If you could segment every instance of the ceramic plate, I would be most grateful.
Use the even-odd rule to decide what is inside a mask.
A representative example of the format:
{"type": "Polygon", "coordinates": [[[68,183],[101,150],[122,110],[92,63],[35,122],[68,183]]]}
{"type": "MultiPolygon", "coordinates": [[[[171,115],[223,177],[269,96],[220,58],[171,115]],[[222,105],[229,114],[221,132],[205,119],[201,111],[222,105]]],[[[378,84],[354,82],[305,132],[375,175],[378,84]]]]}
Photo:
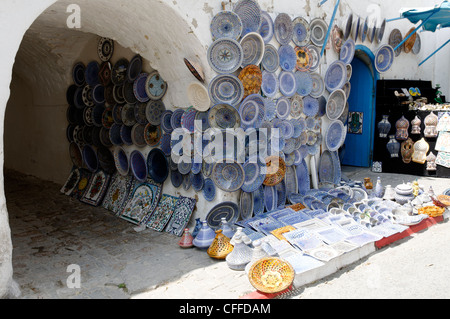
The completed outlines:
{"type": "Polygon", "coordinates": [[[274,30],[275,36],[280,45],[288,45],[291,41],[293,38],[293,23],[289,15],[285,13],[279,13],[275,19],[274,24],[274,30]]]}
{"type": "Polygon", "coordinates": [[[290,115],[291,107],[291,101],[286,97],[282,97],[278,99],[276,105],[276,114],[279,119],[285,119],[290,115]]]}
{"type": "Polygon", "coordinates": [[[341,27],[342,31],[343,29],[344,40],[347,40],[349,37],[351,33],[352,26],[353,20],[353,15],[351,12],[346,18],[344,21],[344,22],[341,27]]]}
{"type": "Polygon", "coordinates": [[[347,69],[345,63],[339,60],[336,60],[329,66],[326,72],[324,79],[325,85],[328,91],[332,92],[338,89],[341,89],[343,85],[347,82],[347,69]]]}
{"type": "Polygon", "coordinates": [[[158,71],[152,71],[148,76],[145,85],[145,89],[148,96],[151,100],[159,100],[163,98],[167,91],[167,84],[161,76],[158,71]]]}
{"type": "Polygon", "coordinates": [[[126,81],[127,77],[127,72],[129,65],[129,61],[124,58],[120,58],[114,65],[111,71],[111,80],[113,84],[119,86],[123,84],[126,81]]]}
{"type": "Polygon", "coordinates": [[[161,125],[161,120],[162,116],[166,110],[164,103],[160,100],[150,100],[147,104],[145,113],[148,121],[150,123],[157,126],[161,125]]]}
{"type": "Polygon", "coordinates": [[[244,88],[242,83],[239,78],[233,75],[229,74],[217,75],[210,83],[208,90],[210,98],[215,104],[220,103],[226,103],[234,106],[240,103],[244,95],[244,88]]]}
{"type": "Polygon", "coordinates": [[[244,165],[243,164],[243,168],[245,175],[245,180],[241,188],[245,192],[251,193],[256,191],[262,185],[266,175],[262,172],[265,170],[265,165],[255,158],[246,161],[244,165]]]}
{"type": "Polygon", "coordinates": [[[244,98],[249,95],[258,93],[261,91],[262,79],[262,73],[259,67],[255,65],[251,64],[244,67],[239,74],[238,77],[242,84],[244,88],[244,98]]]}
{"type": "Polygon", "coordinates": [[[353,19],[352,33],[352,37],[355,42],[358,40],[360,25],[360,17],[355,17],[354,21],[353,19]]]}
{"type": "Polygon", "coordinates": [[[174,129],[181,128],[181,119],[184,113],[184,110],[182,109],[176,109],[176,110],[172,112],[170,121],[171,129],[171,133],[174,129]]]}
{"type": "Polygon", "coordinates": [[[264,186],[260,186],[257,190],[252,193],[253,203],[253,211],[254,215],[258,215],[263,213],[264,211],[265,204],[264,199],[264,186]]]}
{"type": "Polygon", "coordinates": [[[310,190],[310,179],[308,167],[305,160],[303,159],[301,163],[301,164],[296,166],[296,173],[298,188],[298,193],[301,194],[306,194],[306,192],[310,190]]]}
{"type": "Polygon", "coordinates": [[[205,82],[203,69],[199,63],[193,60],[190,60],[186,58],[183,58],[184,62],[189,71],[191,72],[194,77],[202,83],[204,83],[205,82]]]}
{"type": "Polygon", "coordinates": [[[242,49],[243,55],[243,59],[241,65],[243,67],[250,65],[259,65],[263,58],[264,54],[265,44],[263,39],[259,33],[255,32],[248,33],[241,39],[240,44],[242,49]]]}
{"type": "Polygon", "coordinates": [[[194,123],[197,110],[192,107],[190,107],[184,112],[181,118],[181,127],[187,130],[191,133],[195,132],[194,131],[194,123]]]}
{"type": "Polygon", "coordinates": [[[269,72],[276,72],[280,66],[280,62],[279,58],[278,51],[273,45],[269,44],[268,43],[265,47],[264,55],[262,60],[261,63],[264,69],[265,70],[269,72]]]}
{"type": "Polygon", "coordinates": [[[280,67],[285,71],[293,71],[295,68],[297,64],[297,56],[295,50],[292,46],[288,45],[283,45],[279,47],[278,52],[279,59],[280,63],[280,67]]]}
{"type": "Polygon", "coordinates": [[[150,99],[145,89],[146,82],[148,78],[148,73],[141,73],[136,79],[134,82],[133,87],[134,94],[136,99],[140,102],[146,102],[150,99]]]}
{"type": "Polygon", "coordinates": [[[313,60],[310,53],[308,48],[306,46],[300,47],[297,46],[295,49],[297,62],[296,63],[296,70],[304,72],[308,71],[311,67],[313,60]]]}
{"type": "Polygon", "coordinates": [[[326,106],[326,111],[327,117],[331,120],[337,120],[341,116],[344,111],[346,104],[346,99],[345,92],[342,90],[338,89],[338,90],[333,91],[328,98],[326,106]]]}
{"type": "Polygon", "coordinates": [[[352,61],[354,57],[355,51],[355,42],[352,40],[354,39],[349,39],[345,41],[341,48],[339,56],[341,61],[346,64],[350,64],[352,61]]]}
{"type": "MultiPolygon", "coordinates": [[[[388,41],[388,43],[394,50],[396,46],[402,42],[403,38],[401,33],[399,29],[393,29],[390,34],[388,41]]],[[[403,48],[402,45],[395,50],[395,57],[399,56],[403,48]]]]}
{"type": "Polygon", "coordinates": [[[420,51],[421,47],[421,43],[420,36],[417,32],[416,34],[416,39],[414,43],[414,45],[412,49],[413,54],[417,55],[420,51]]]}
{"type": "Polygon", "coordinates": [[[329,150],[325,150],[320,157],[318,168],[318,172],[319,182],[332,183],[334,183],[334,177],[335,173],[334,170],[333,159],[330,151],[329,150]]]}
{"type": "Polygon", "coordinates": [[[331,152],[334,168],[334,183],[335,185],[339,185],[341,181],[341,166],[338,151],[333,151],[331,152]]]}
{"type": "Polygon", "coordinates": [[[240,43],[235,40],[227,38],[217,39],[208,49],[207,54],[208,61],[213,70],[218,73],[232,73],[236,71],[242,64],[244,60],[244,53],[240,43]]]}
{"type": "Polygon", "coordinates": [[[208,213],[206,217],[206,221],[209,227],[215,230],[221,228],[222,217],[232,226],[237,220],[239,216],[239,209],[238,205],[232,202],[223,202],[213,207],[208,213]]]}
{"type": "Polygon", "coordinates": [[[210,108],[211,102],[209,96],[208,90],[205,86],[200,83],[196,82],[192,82],[188,87],[187,92],[187,96],[189,101],[193,107],[197,110],[201,112],[206,111],[210,108]]]}
{"type": "Polygon", "coordinates": [[[303,112],[306,116],[311,117],[313,117],[317,115],[319,107],[319,103],[318,99],[315,98],[308,95],[308,96],[303,97],[303,112]]]}
{"type": "Polygon", "coordinates": [[[297,93],[301,96],[306,96],[310,94],[312,90],[313,82],[312,75],[308,72],[302,72],[298,71],[294,73],[294,74],[296,78],[297,86],[297,93]]]}
{"type": "Polygon", "coordinates": [[[242,36],[246,35],[247,33],[254,32],[258,31],[262,21],[262,12],[260,7],[257,1],[251,0],[240,0],[233,6],[233,11],[239,16],[241,20],[243,25],[243,29],[242,36]]]}
{"type": "Polygon", "coordinates": [[[364,21],[361,21],[361,41],[364,42],[367,36],[368,28],[368,17],[366,17],[364,21]]]}
{"type": "Polygon", "coordinates": [[[303,46],[307,45],[310,41],[310,26],[308,22],[303,18],[302,17],[298,17],[293,20],[293,41],[296,46],[303,46]]]}
{"type": "Polygon", "coordinates": [[[228,104],[216,104],[209,110],[208,115],[208,121],[211,128],[218,128],[222,129],[231,128],[237,128],[241,126],[241,122],[240,115],[237,109],[232,106],[228,104]]]}
{"type": "Polygon", "coordinates": [[[329,126],[327,132],[326,131],[325,142],[327,147],[329,151],[335,151],[339,149],[342,145],[345,140],[346,133],[345,128],[342,122],[340,121],[333,121],[329,126]]]}
{"type": "Polygon", "coordinates": [[[171,181],[172,185],[176,188],[178,188],[182,185],[183,181],[183,175],[177,170],[171,170],[171,181]]]}
{"type": "Polygon", "coordinates": [[[311,35],[311,42],[315,45],[321,47],[323,46],[328,28],[327,24],[324,20],[319,18],[316,18],[311,21],[310,25],[311,35]]]}
{"type": "Polygon", "coordinates": [[[337,54],[340,54],[341,48],[344,41],[344,37],[343,32],[336,24],[331,31],[331,41],[333,49],[337,54]]]}
{"type": "Polygon", "coordinates": [[[286,97],[291,97],[296,93],[297,89],[297,83],[296,78],[293,72],[286,71],[282,71],[279,75],[279,89],[282,94],[286,97]]]}
{"type": "Polygon", "coordinates": [[[315,98],[319,98],[324,93],[325,89],[325,85],[324,81],[322,77],[319,73],[313,72],[315,73],[311,73],[312,83],[312,89],[310,93],[311,96],[315,98]]]}
{"type": "Polygon", "coordinates": [[[395,53],[393,49],[390,45],[382,45],[377,51],[375,57],[375,66],[378,72],[382,73],[388,71],[392,65],[394,60],[395,53]]]}
{"type": "Polygon", "coordinates": [[[97,48],[97,52],[100,59],[100,60],[105,62],[110,60],[113,54],[114,50],[114,42],[113,40],[108,38],[103,37],[99,39],[99,40],[97,48]]]}
{"type": "Polygon", "coordinates": [[[277,207],[278,200],[277,195],[277,191],[275,187],[273,186],[264,186],[264,203],[265,207],[268,212],[275,210],[277,207]]]}
{"type": "Polygon", "coordinates": [[[241,192],[239,200],[239,204],[240,216],[241,220],[246,220],[250,219],[253,215],[253,202],[252,193],[241,192]]]}
{"type": "Polygon", "coordinates": [[[242,33],[243,25],[241,20],[237,14],[231,11],[221,11],[214,16],[212,20],[210,25],[210,29],[213,39],[214,40],[222,38],[231,38],[235,40],[239,39],[242,33]]]}
{"type": "Polygon", "coordinates": [[[377,28],[376,33],[376,39],[379,44],[382,40],[384,35],[386,23],[386,19],[383,19],[380,25],[381,26],[377,28]]]}
{"type": "MultiPolygon", "coordinates": [[[[293,119],[299,119],[303,112],[303,97],[297,94],[294,94],[291,99],[291,109],[290,114],[293,119]]],[[[297,125],[298,121],[295,121],[296,125],[294,125],[294,131],[295,131],[296,130],[296,126],[298,126],[298,130],[301,131],[301,126],[297,125]]],[[[298,137],[299,136],[301,132],[297,132],[299,133],[297,134],[294,132],[294,137],[298,137]]]]}
{"type": "Polygon", "coordinates": [[[91,87],[93,87],[100,83],[99,82],[99,75],[98,77],[100,67],[98,62],[94,61],[90,61],[92,62],[88,63],[85,69],[85,83],[91,87]]]}
{"type": "Polygon", "coordinates": [[[85,85],[86,81],[85,75],[85,71],[86,67],[85,66],[82,62],[79,62],[75,64],[72,70],[72,77],[73,81],[76,86],[81,87],[85,85]]]}
{"type": "Polygon", "coordinates": [[[205,199],[205,200],[210,201],[214,200],[214,199],[216,195],[216,188],[214,183],[210,178],[206,178],[204,181],[203,190],[203,195],[205,199]]]}
{"type": "Polygon", "coordinates": [[[410,29],[406,35],[405,33],[405,38],[406,38],[413,32],[414,32],[404,43],[404,45],[403,43],[405,53],[407,53],[411,52],[415,42],[417,33],[413,31],[415,30],[415,28],[414,27],[410,29]]]}
{"type": "Polygon", "coordinates": [[[270,42],[273,37],[274,33],[274,24],[272,19],[270,15],[266,11],[262,11],[261,18],[261,24],[259,28],[259,33],[262,37],[266,45],[270,42]]]}
{"type": "Polygon", "coordinates": [[[214,165],[212,174],[212,178],[216,185],[218,187],[224,191],[229,192],[236,191],[241,188],[245,181],[245,173],[242,167],[242,165],[235,161],[230,161],[229,159],[229,163],[225,162],[219,162],[214,165]]]}
{"type": "Polygon", "coordinates": [[[241,127],[245,129],[250,128],[257,128],[261,125],[264,120],[265,110],[265,99],[259,94],[252,94],[245,98],[239,107],[239,112],[241,120],[241,127]]]}
{"type": "Polygon", "coordinates": [[[279,86],[278,82],[278,78],[275,73],[264,71],[262,75],[262,83],[261,90],[265,96],[273,98],[278,92],[279,86]]]}
{"type": "Polygon", "coordinates": [[[320,64],[321,57],[320,54],[320,48],[312,44],[309,45],[307,45],[308,50],[309,50],[312,62],[311,61],[311,66],[309,70],[311,72],[317,70],[320,64]]]}

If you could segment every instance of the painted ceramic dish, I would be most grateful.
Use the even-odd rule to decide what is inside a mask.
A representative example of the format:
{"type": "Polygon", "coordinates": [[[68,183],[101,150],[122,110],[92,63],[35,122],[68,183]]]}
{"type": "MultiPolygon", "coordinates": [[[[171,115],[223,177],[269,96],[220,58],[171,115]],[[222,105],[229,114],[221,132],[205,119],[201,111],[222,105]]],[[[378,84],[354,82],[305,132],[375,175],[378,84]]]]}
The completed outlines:
{"type": "Polygon", "coordinates": [[[360,21],[361,21],[360,17],[355,17],[354,21],[353,19],[352,33],[352,37],[355,42],[359,39],[358,38],[360,30],[360,21]]]}
{"type": "Polygon", "coordinates": [[[361,30],[360,34],[361,40],[363,43],[366,39],[368,30],[368,17],[366,17],[364,21],[361,21],[361,30]]]}
{"type": "Polygon", "coordinates": [[[119,174],[123,176],[127,176],[129,172],[130,166],[128,155],[122,147],[116,147],[113,152],[115,164],[117,170],[119,174]]]}
{"type": "Polygon", "coordinates": [[[302,17],[298,17],[293,20],[293,41],[295,45],[299,46],[303,46],[307,45],[310,41],[310,26],[308,22],[303,18],[302,17]]]}
{"type": "Polygon", "coordinates": [[[342,61],[338,60],[336,60],[329,66],[326,72],[324,79],[325,85],[328,91],[332,92],[338,89],[341,89],[343,85],[347,82],[347,70],[346,66],[342,61]]]}
{"type": "Polygon", "coordinates": [[[337,54],[340,54],[341,49],[342,45],[344,42],[343,38],[344,38],[343,32],[336,24],[331,31],[331,41],[333,49],[337,54]]]}
{"type": "Polygon", "coordinates": [[[208,48],[207,55],[208,61],[211,67],[215,72],[220,73],[232,73],[236,71],[242,65],[244,58],[244,53],[240,43],[235,40],[227,38],[222,38],[217,40],[208,48]]]}
{"type": "Polygon", "coordinates": [[[324,45],[325,37],[328,29],[328,25],[327,24],[324,20],[319,18],[316,18],[311,21],[310,25],[311,35],[311,42],[315,45],[321,47],[324,45]]]}
{"type": "Polygon", "coordinates": [[[197,112],[196,108],[190,107],[184,112],[181,118],[181,127],[185,129],[191,133],[193,133],[195,128],[194,126],[195,116],[197,112]]]}
{"type": "Polygon", "coordinates": [[[199,63],[193,60],[190,60],[186,58],[183,59],[186,66],[193,76],[202,83],[204,83],[205,82],[204,73],[202,68],[199,63]]]}
{"type": "Polygon", "coordinates": [[[242,83],[239,78],[233,75],[229,74],[217,75],[210,83],[208,90],[210,98],[215,104],[220,103],[226,103],[234,106],[240,103],[244,95],[244,88],[242,83]]]}
{"type": "Polygon", "coordinates": [[[265,44],[263,39],[259,33],[255,32],[250,32],[243,37],[240,41],[241,48],[243,53],[243,59],[241,65],[242,69],[243,68],[249,65],[259,65],[263,58],[264,54],[265,44]]]}
{"type": "Polygon", "coordinates": [[[383,73],[389,70],[393,63],[394,59],[395,53],[393,49],[390,45],[382,45],[377,51],[375,57],[375,66],[378,72],[383,73]]]}
{"type": "Polygon", "coordinates": [[[144,138],[147,145],[154,147],[158,145],[159,145],[162,135],[162,134],[160,126],[156,126],[149,123],[145,126],[144,131],[144,138]]]}
{"type": "Polygon", "coordinates": [[[218,204],[211,209],[208,213],[206,217],[206,221],[209,227],[215,230],[217,230],[221,227],[222,223],[222,218],[225,218],[225,220],[228,224],[232,225],[236,222],[239,217],[239,209],[238,205],[232,202],[224,202],[219,204],[218,204]]]}
{"type": "Polygon", "coordinates": [[[312,89],[310,93],[311,96],[315,98],[319,98],[324,93],[325,89],[325,84],[323,79],[321,75],[315,72],[313,73],[311,73],[312,83],[312,89]]]}
{"type": "MultiPolygon", "coordinates": [[[[401,33],[399,29],[393,29],[390,34],[389,36],[388,43],[393,49],[402,42],[403,38],[401,33]]],[[[404,47],[400,46],[395,50],[394,49],[395,55],[395,57],[399,56],[403,48],[404,47]]]]}
{"type": "Polygon", "coordinates": [[[147,157],[147,164],[148,174],[150,178],[157,183],[164,183],[167,178],[169,174],[169,165],[167,159],[165,155],[161,150],[157,148],[153,148],[149,153],[147,157]]]}
{"type": "Polygon", "coordinates": [[[239,107],[239,112],[241,120],[241,127],[245,129],[253,127],[253,128],[257,128],[261,125],[264,120],[265,108],[265,99],[259,94],[253,94],[246,97],[239,107]]]}
{"type": "Polygon", "coordinates": [[[242,33],[243,25],[241,20],[237,14],[231,11],[221,11],[214,16],[212,20],[210,25],[210,29],[213,39],[214,40],[222,38],[231,38],[235,40],[239,39],[242,33]]]}
{"type": "Polygon", "coordinates": [[[148,96],[151,100],[159,100],[163,98],[167,91],[168,84],[167,86],[167,84],[161,76],[158,71],[152,71],[148,76],[145,85],[145,89],[148,96]]]}
{"type": "Polygon", "coordinates": [[[262,163],[255,157],[246,161],[243,166],[244,174],[245,172],[245,180],[241,188],[245,192],[251,193],[255,191],[262,185],[265,178],[264,169],[265,171],[265,165],[262,163]]]}
{"type": "Polygon", "coordinates": [[[237,109],[231,105],[222,103],[224,104],[216,104],[209,110],[208,115],[208,121],[211,128],[218,128],[222,129],[231,128],[237,128],[241,126],[241,122],[240,115],[237,109]]]}
{"type": "Polygon", "coordinates": [[[295,68],[297,64],[297,57],[295,49],[292,46],[288,45],[283,45],[279,47],[278,52],[279,59],[280,63],[280,67],[285,71],[293,71],[295,68]]]}
{"type": "Polygon", "coordinates": [[[270,15],[266,11],[262,11],[261,16],[261,24],[259,28],[259,33],[263,39],[265,44],[267,44],[272,40],[274,33],[274,24],[272,19],[270,15]]]}
{"type": "Polygon", "coordinates": [[[204,180],[203,191],[203,195],[206,201],[213,201],[216,196],[216,188],[214,183],[211,178],[207,178],[204,180]]]}
{"type": "Polygon", "coordinates": [[[296,47],[295,49],[297,60],[296,65],[296,69],[299,71],[305,72],[309,70],[313,61],[310,54],[309,49],[305,46],[301,47],[296,47]]]}
{"type": "Polygon", "coordinates": [[[277,208],[278,200],[276,188],[273,186],[264,186],[264,205],[267,212],[273,211],[277,208]]]}
{"type": "Polygon", "coordinates": [[[404,49],[405,53],[407,53],[411,52],[415,42],[417,34],[415,31],[414,33],[415,27],[411,28],[405,36],[406,39],[411,33],[413,33],[404,43],[404,49]]]}
{"type": "Polygon", "coordinates": [[[333,91],[328,98],[326,106],[326,113],[327,117],[331,120],[337,120],[342,114],[345,108],[346,103],[346,99],[345,92],[342,90],[338,89],[338,90],[333,91]]]}
{"type": "Polygon", "coordinates": [[[343,143],[346,135],[345,127],[341,121],[333,121],[329,126],[327,132],[326,131],[325,142],[327,147],[329,151],[334,151],[338,150],[340,146],[342,146],[343,143]]]}
{"type": "Polygon", "coordinates": [[[296,166],[296,173],[298,189],[298,193],[302,195],[305,195],[311,188],[310,181],[310,177],[308,167],[306,163],[305,159],[303,159],[300,164],[296,166]]]}
{"type": "Polygon", "coordinates": [[[263,213],[264,211],[264,186],[260,186],[257,190],[252,193],[253,203],[253,211],[254,215],[258,215],[263,213]]]}
{"type": "Polygon", "coordinates": [[[245,181],[245,173],[242,167],[242,165],[235,161],[228,160],[224,162],[219,162],[214,165],[212,173],[212,178],[216,185],[218,187],[224,191],[229,192],[236,191],[241,188],[245,181]]]}
{"type": "Polygon", "coordinates": [[[262,81],[261,90],[265,96],[273,98],[278,93],[279,87],[278,78],[275,73],[267,72],[268,71],[263,71],[262,76],[262,81]]]}
{"type": "Polygon", "coordinates": [[[242,84],[244,88],[244,98],[249,95],[259,93],[261,89],[262,81],[262,73],[259,67],[255,65],[251,64],[244,67],[240,72],[238,77],[242,84]]]}
{"type": "Polygon", "coordinates": [[[278,51],[273,45],[269,44],[268,43],[265,47],[264,55],[262,60],[261,63],[264,69],[265,70],[269,72],[275,72],[278,70],[280,63],[279,58],[278,51]]]}
{"type": "Polygon", "coordinates": [[[320,157],[318,168],[318,172],[319,182],[324,183],[334,183],[334,176],[335,174],[333,160],[331,153],[329,150],[325,150],[320,157]]]}
{"type": "Polygon", "coordinates": [[[297,89],[297,81],[295,76],[293,72],[286,71],[282,71],[279,75],[279,89],[282,94],[286,97],[291,97],[296,93],[297,89]]]}
{"type": "Polygon", "coordinates": [[[127,69],[127,79],[130,83],[134,82],[139,75],[142,71],[142,64],[143,64],[141,56],[137,54],[130,60],[129,65],[127,69]]]}
{"type": "Polygon", "coordinates": [[[196,82],[192,82],[188,87],[187,92],[188,99],[189,101],[195,109],[201,112],[206,111],[210,108],[211,104],[211,102],[209,96],[208,90],[205,86],[200,83],[196,82]]]}
{"type": "Polygon", "coordinates": [[[286,171],[286,165],[284,159],[278,156],[270,156],[266,158],[266,176],[263,182],[264,186],[274,186],[281,182],[284,178],[286,171]]]}
{"type": "Polygon", "coordinates": [[[146,126],[138,123],[136,123],[133,127],[131,132],[131,136],[133,141],[133,144],[139,147],[142,147],[146,145],[146,141],[144,135],[145,127],[146,126]]]}
{"type": "Polygon", "coordinates": [[[160,100],[150,100],[147,104],[145,112],[146,117],[149,123],[153,124],[154,125],[160,125],[162,116],[166,110],[164,103],[160,100]]]}
{"type": "Polygon", "coordinates": [[[105,62],[110,60],[114,52],[114,42],[113,40],[108,38],[103,37],[99,39],[99,40],[97,48],[97,52],[100,59],[100,60],[105,62]]]}
{"type": "Polygon", "coordinates": [[[355,51],[355,42],[352,40],[354,39],[347,39],[342,46],[340,52],[339,56],[341,61],[346,64],[350,64],[352,61],[354,57],[355,51]]]}
{"type": "Polygon", "coordinates": [[[321,57],[320,54],[320,48],[312,44],[309,45],[307,45],[307,47],[310,53],[311,60],[312,60],[310,69],[308,70],[311,72],[317,70],[320,64],[321,57]]]}
{"type": "Polygon", "coordinates": [[[90,61],[87,65],[85,69],[85,83],[91,87],[93,87],[100,83],[99,82],[99,75],[98,77],[100,67],[98,62],[94,61],[90,61]]]}
{"type": "Polygon", "coordinates": [[[319,107],[319,101],[315,98],[308,95],[308,96],[303,97],[303,112],[306,116],[310,117],[313,117],[317,115],[319,107]]]}
{"type": "Polygon", "coordinates": [[[129,61],[124,58],[120,58],[114,65],[111,71],[111,80],[114,85],[118,85],[119,86],[123,84],[126,81],[127,77],[127,72],[129,65],[129,61]]]}
{"type": "Polygon", "coordinates": [[[349,13],[341,26],[341,28],[343,32],[344,40],[347,40],[349,37],[351,33],[353,18],[353,13],[349,13]]]}
{"type": "Polygon", "coordinates": [[[134,94],[136,99],[140,102],[146,102],[150,99],[145,89],[146,82],[148,78],[148,73],[141,73],[136,79],[134,82],[133,87],[134,94]]]}
{"type": "Polygon", "coordinates": [[[286,97],[282,97],[278,99],[276,105],[276,114],[279,120],[280,119],[285,119],[290,115],[291,109],[291,101],[286,97]]]}
{"type": "Polygon", "coordinates": [[[86,81],[85,75],[85,71],[86,67],[85,66],[82,62],[79,62],[75,64],[72,70],[72,77],[73,81],[76,86],[81,87],[85,85],[86,81]]]}
{"type": "Polygon", "coordinates": [[[170,122],[172,130],[173,131],[174,129],[181,128],[181,119],[184,113],[184,110],[182,109],[175,109],[177,110],[173,111],[170,122]]]}
{"type": "Polygon", "coordinates": [[[253,0],[240,0],[233,6],[233,11],[239,16],[241,20],[243,25],[243,29],[242,36],[248,33],[253,32],[257,32],[261,24],[262,18],[262,11],[259,4],[253,0]]]}
{"type": "Polygon", "coordinates": [[[301,96],[306,96],[310,94],[312,90],[313,81],[310,73],[308,72],[302,72],[298,71],[294,73],[294,74],[296,78],[297,86],[297,93],[301,96]]]}
{"type": "Polygon", "coordinates": [[[252,193],[241,192],[239,199],[239,203],[240,219],[242,220],[246,220],[250,219],[253,215],[253,204],[252,193]]]}
{"type": "MultiPolygon", "coordinates": [[[[298,119],[303,113],[303,97],[297,94],[294,94],[291,99],[291,109],[290,114],[293,119],[298,119]]],[[[300,123],[298,121],[294,121],[295,122],[294,129],[295,132],[296,128],[297,127],[298,127],[297,131],[299,132],[297,133],[294,132],[295,137],[299,137],[301,129],[299,125],[296,124],[300,123]]]]}
{"type": "Polygon", "coordinates": [[[386,19],[383,19],[380,25],[380,27],[377,27],[376,34],[376,39],[379,44],[382,40],[384,36],[385,29],[386,23],[386,19]]]}
{"type": "Polygon", "coordinates": [[[274,24],[274,30],[275,36],[277,40],[280,45],[287,45],[292,41],[293,37],[293,23],[289,15],[285,13],[279,13],[275,19],[274,24]]]}

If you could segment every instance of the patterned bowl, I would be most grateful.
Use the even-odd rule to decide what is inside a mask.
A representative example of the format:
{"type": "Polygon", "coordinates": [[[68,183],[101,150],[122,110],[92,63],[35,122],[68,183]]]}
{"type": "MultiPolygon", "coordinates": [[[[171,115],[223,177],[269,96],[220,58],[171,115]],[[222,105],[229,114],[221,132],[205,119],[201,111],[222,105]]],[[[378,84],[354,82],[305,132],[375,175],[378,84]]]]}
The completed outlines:
{"type": "Polygon", "coordinates": [[[262,292],[267,293],[277,293],[285,290],[290,287],[294,280],[295,272],[292,266],[288,262],[276,257],[266,257],[255,262],[250,268],[248,275],[249,280],[253,287],[262,292]]]}

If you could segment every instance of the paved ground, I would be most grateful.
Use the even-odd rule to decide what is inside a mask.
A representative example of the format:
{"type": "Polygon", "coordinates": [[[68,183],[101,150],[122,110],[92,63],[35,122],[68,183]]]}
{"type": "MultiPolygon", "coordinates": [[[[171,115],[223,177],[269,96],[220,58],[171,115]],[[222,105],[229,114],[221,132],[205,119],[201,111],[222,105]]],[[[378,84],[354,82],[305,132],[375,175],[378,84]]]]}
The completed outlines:
{"type": "MultiPolygon", "coordinates": [[[[91,207],[59,193],[59,185],[16,174],[7,174],[5,184],[9,216],[14,248],[13,253],[14,278],[21,288],[21,299],[88,299],[164,298],[197,299],[235,299],[254,291],[244,273],[230,270],[225,263],[209,258],[205,252],[197,249],[180,249],[177,244],[179,238],[171,235],[150,230],[136,232],[133,225],[113,216],[104,209],[91,207]],[[76,282],[77,269],[80,270],[80,288],[68,288],[76,282]],[[75,272],[69,265],[76,265],[75,272]]],[[[414,298],[419,297],[446,298],[450,296],[450,284],[449,279],[450,257],[445,252],[450,251],[450,242],[447,235],[450,231],[450,223],[444,223],[385,248],[323,280],[299,289],[294,298],[414,298]]],[[[384,185],[412,181],[418,177],[393,174],[374,174],[365,169],[343,168],[345,175],[354,180],[361,180],[365,177],[371,177],[373,181],[380,176],[384,185]]],[[[419,182],[428,188],[431,184],[437,194],[450,187],[449,179],[419,178],[419,182]]]]}

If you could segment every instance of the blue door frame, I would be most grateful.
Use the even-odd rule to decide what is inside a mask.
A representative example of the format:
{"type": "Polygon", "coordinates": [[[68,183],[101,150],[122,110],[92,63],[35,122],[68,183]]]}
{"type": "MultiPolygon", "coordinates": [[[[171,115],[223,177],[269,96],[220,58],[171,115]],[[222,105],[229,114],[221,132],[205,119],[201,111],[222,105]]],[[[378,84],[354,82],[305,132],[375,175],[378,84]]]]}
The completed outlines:
{"type": "MultiPolygon", "coordinates": [[[[355,59],[358,59],[358,56],[364,55],[368,58],[360,59],[364,64],[366,64],[372,76],[372,81],[368,81],[366,85],[372,86],[365,89],[369,92],[372,92],[368,108],[365,108],[363,130],[369,130],[369,134],[364,134],[362,138],[364,140],[359,139],[357,143],[367,143],[369,146],[367,154],[365,154],[361,160],[352,160],[352,155],[350,154],[361,149],[356,145],[350,145],[346,141],[346,145],[344,151],[342,164],[344,165],[366,167],[371,167],[372,163],[373,144],[374,142],[376,110],[375,108],[376,102],[376,89],[377,81],[379,78],[379,74],[376,70],[374,63],[375,55],[369,48],[363,45],[356,45],[355,50],[355,59]]],[[[350,92],[350,96],[352,96],[353,86],[350,92]]],[[[352,105],[350,105],[350,113],[352,110],[352,105]]],[[[347,139],[348,141],[349,134],[348,133],[347,139]]],[[[359,152],[358,155],[362,155],[359,152]]]]}

